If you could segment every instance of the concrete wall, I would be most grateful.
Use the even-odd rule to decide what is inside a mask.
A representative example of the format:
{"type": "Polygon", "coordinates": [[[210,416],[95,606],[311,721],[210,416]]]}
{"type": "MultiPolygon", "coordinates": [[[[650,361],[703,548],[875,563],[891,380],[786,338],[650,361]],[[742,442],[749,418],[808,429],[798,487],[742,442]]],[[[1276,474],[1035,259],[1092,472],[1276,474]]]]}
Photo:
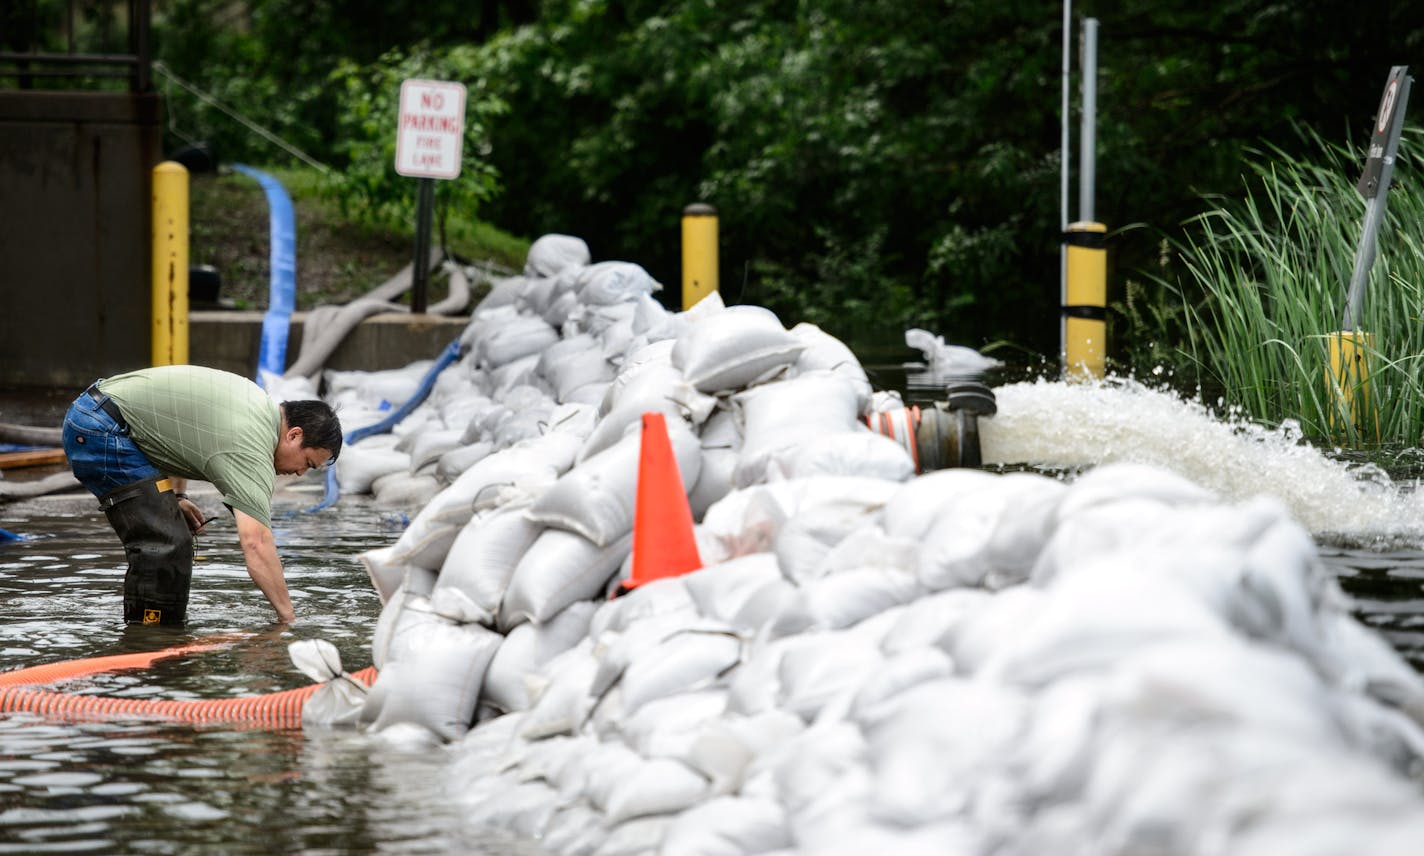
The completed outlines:
{"type": "Polygon", "coordinates": [[[161,100],[158,95],[110,92],[50,92],[0,91],[0,386],[80,387],[99,376],[146,364],[149,358],[150,171],[161,159],[161,100]]]}
{"type": "MultiPolygon", "coordinates": [[[[388,313],[367,318],[347,336],[324,363],[325,369],[370,371],[401,368],[419,360],[434,359],[468,326],[470,318],[388,313]]],[[[195,311],[190,313],[190,362],[221,369],[254,378],[260,352],[263,312],[195,311]]],[[[307,313],[298,311],[291,316],[285,365],[290,366],[299,355],[307,313]]]]}

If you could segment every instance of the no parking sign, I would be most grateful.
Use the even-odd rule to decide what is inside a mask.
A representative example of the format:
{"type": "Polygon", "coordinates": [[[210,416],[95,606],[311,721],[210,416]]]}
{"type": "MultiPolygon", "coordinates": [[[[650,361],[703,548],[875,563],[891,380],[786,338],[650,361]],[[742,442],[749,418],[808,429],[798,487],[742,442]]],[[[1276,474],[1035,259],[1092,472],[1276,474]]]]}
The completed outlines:
{"type": "Polygon", "coordinates": [[[460,174],[466,95],[465,85],[459,83],[414,79],[408,79],[402,82],[395,165],[398,174],[411,177],[453,179],[460,174]]]}

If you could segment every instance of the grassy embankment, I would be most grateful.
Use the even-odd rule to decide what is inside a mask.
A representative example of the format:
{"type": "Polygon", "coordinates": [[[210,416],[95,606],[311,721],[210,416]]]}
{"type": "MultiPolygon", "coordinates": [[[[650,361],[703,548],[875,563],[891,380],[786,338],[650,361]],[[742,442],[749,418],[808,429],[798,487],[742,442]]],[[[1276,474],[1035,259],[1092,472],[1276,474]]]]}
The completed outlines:
{"type": "MultiPolygon", "coordinates": [[[[365,294],[411,262],[414,254],[414,222],[381,228],[351,223],[319,174],[309,169],[263,168],[281,182],[292,200],[297,229],[297,308],[303,311],[322,304],[342,304],[365,294]]],[[[265,309],[269,293],[269,213],[263,190],[254,180],[242,174],[226,172],[191,176],[191,263],[213,265],[222,276],[221,298],[236,309],[265,309]]],[[[521,269],[529,243],[488,224],[451,212],[445,224],[450,250],[470,262],[511,272],[521,269]]],[[[433,276],[429,300],[436,302],[445,295],[443,278],[433,276]]],[[[475,300],[483,293],[483,286],[475,283],[475,300]]],[[[438,221],[432,241],[440,241],[438,221]]]]}

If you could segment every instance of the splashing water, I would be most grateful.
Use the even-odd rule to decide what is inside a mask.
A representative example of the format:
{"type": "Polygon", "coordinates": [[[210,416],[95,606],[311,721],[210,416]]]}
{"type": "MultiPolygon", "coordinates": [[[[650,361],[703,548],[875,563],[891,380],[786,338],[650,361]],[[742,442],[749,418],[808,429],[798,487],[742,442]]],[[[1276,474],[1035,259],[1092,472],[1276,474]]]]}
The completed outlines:
{"type": "Polygon", "coordinates": [[[998,415],[980,421],[981,451],[986,464],[1026,464],[1039,467],[1078,469],[1116,462],[1150,463],[1176,472],[1234,503],[1262,494],[1277,498],[1319,539],[1384,548],[1424,546],[1424,500],[1411,483],[1396,483],[1376,465],[1354,466],[1337,461],[1302,440],[1298,424],[1289,421],[1274,430],[1235,417],[1219,418],[1199,402],[1185,400],[1173,392],[1149,388],[1134,380],[1116,378],[1100,382],[1076,383],[1040,380],[995,387],[998,415]]]}

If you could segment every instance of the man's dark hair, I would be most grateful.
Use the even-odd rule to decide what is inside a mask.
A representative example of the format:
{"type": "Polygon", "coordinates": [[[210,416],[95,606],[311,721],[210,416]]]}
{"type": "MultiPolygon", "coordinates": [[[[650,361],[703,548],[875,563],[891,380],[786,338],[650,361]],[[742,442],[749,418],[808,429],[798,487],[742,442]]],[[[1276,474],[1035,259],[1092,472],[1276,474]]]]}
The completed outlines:
{"type": "Polygon", "coordinates": [[[334,462],[341,452],[343,441],[341,426],[335,413],[329,405],[319,400],[282,401],[281,406],[287,427],[300,427],[303,431],[302,448],[316,448],[329,450],[332,454],[331,461],[334,462]]]}

